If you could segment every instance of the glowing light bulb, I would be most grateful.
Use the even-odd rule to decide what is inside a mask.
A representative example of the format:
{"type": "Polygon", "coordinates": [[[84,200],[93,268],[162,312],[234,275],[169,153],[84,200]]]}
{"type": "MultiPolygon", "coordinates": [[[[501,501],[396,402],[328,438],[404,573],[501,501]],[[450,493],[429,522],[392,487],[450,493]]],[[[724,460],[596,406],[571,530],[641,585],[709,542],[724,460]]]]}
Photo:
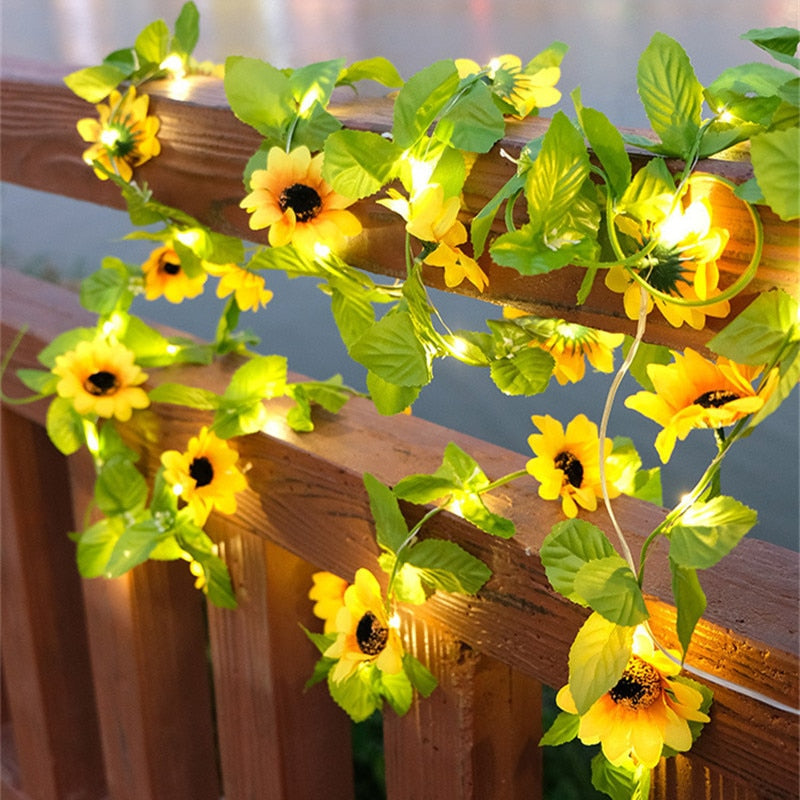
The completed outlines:
{"type": "Polygon", "coordinates": [[[181,349],[178,345],[172,344],[168,344],[166,347],[166,351],[168,355],[174,355],[178,353],[181,349]]]}
{"type": "Polygon", "coordinates": [[[186,73],[184,60],[178,53],[172,53],[160,63],[160,68],[169,73],[169,77],[179,80],[184,78],[186,73]]]}
{"type": "Polygon", "coordinates": [[[329,257],[331,253],[331,248],[327,245],[318,241],[314,243],[314,252],[317,257],[321,259],[324,259],[329,257]]]}
{"type": "Polygon", "coordinates": [[[180,243],[191,249],[197,246],[200,240],[201,236],[200,232],[194,229],[180,231],[175,237],[180,243]]]}
{"type": "Polygon", "coordinates": [[[96,426],[91,422],[87,420],[83,420],[84,437],[85,437],[87,448],[93,456],[97,456],[99,452],[99,439],[96,426]]]}
{"type": "Polygon", "coordinates": [[[123,320],[120,314],[115,312],[102,324],[102,334],[108,337],[121,331],[123,327],[123,320]]]}
{"type": "Polygon", "coordinates": [[[389,618],[388,623],[389,627],[399,631],[401,625],[401,621],[399,615],[395,613],[389,618]]]}
{"type": "Polygon", "coordinates": [[[320,98],[320,91],[318,86],[313,86],[303,97],[299,106],[299,114],[303,115],[307,113],[320,98]]]}
{"type": "Polygon", "coordinates": [[[100,142],[107,148],[112,149],[115,147],[121,138],[121,131],[115,128],[104,128],[100,135],[100,142]]]}
{"type": "Polygon", "coordinates": [[[178,498],[182,495],[184,488],[182,484],[178,483],[172,485],[172,491],[178,498]]]}

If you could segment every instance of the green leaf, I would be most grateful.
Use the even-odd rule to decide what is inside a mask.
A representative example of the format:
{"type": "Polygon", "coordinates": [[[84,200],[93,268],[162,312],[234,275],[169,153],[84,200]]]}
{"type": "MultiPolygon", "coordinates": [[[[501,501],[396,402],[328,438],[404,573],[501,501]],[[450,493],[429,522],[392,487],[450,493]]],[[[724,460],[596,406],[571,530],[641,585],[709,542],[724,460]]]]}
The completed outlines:
{"type": "Polygon", "coordinates": [[[231,55],[226,61],[224,82],[226,95],[232,111],[238,119],[253,127],[261,134],[281,140],[288,125],[295,115],[295,110],[289,78],[282,72],[268,63],[257,59],[231,55]]]}
{"type": "Polygon", "coordinates": [[[648,800],[650,795],[651,771],[642,765],[636,767],[624,765],[616,766],[610,763],[600,751],[593,758],[591,762],[592,784],[596,789],[603,792],[613,800],[648,800]]]}
{"type": "Polygon", "coordinates": [[[402,155],[402,150],[393,142],[376,133],[366,131],[342,130],[331,134],[325,142],[323,176],[337,192],[351,199],[359,199],[373,194],[395,177],[395,163],[402,155]]]}
{"type": "Polygon", "coordinates": [[[414,656],[410,653],[406,652],[403,657],[403,668],[414,689],[424,698],[429,697],[437,686],[438,682],[434,675],[414,656]]]}
{"type": "Polygon", "coordinates": [[[57,356],[62,355],[70,351],[74,350],[81,341],[91,341],[96,337],[97,333],[96,328],[87,328],[81,327],[68,330],[60,334],[41,350],[37,357],[40,363],[51,370],[55,365],[57,356]]]}
{"type": "Polygon", "coordinates": [[[143,507],[147,499],[147,485],[143,476],[131,461],[124,457],[116,456],[105,462],[97,476],[94,492],[95,501],[102,512],[109,516],[119,515],[135,512],[143,507]]]}
{"type": "Polygon", "coordinates": [[[109,578],[118,577],[147,560],[163,534],[158,524],[152,519],[147,519],[125,528],[117,540],[112,551],[105,569],[105,576],[109,578]]]}
{"type": "Polygon", "coordinates": [[[367,373],[366,382],[367,389],[378,412],[383,415],[390,416],[400,413],[413,405],[420,393],[420,386],[402,386],[386,381],[371,371],[367,373]]]}
{"type": "Polygon", "coordinates": [[[190,556],[202,566],[206,583],[203,587],[203,591],[214,605],[223,608],[236,609],[237,603],[229,572],[225,563],[217,554],[217,547],[207,534],[195,525],[187,508],[179,512],[176,525],[173,531],[181,546],[190,556]]]}
{"type": "Polygon", "coordinates": [[[470,225],[470,238],[476,259],[483,253],[485,242],[500,206],[505,202],[512,202],[514,197],[519,194],[524,187],[525,181],[524,175],[517,174],[510,178],[505,184],[485,206],[474,216],[470,225]]]}
{"type": "Polygon", "coordinates": [[[136,38],[135,49],[141,61],[160,65],[169,54],[168,49],[170,38],[169,28],[163,20],[156,20],[145,27],[136,38]]]}
{"type": "Polygon", "coordinates": [[[44,395],[48,395],[55,392],[59,378],[51,372],[37,369],[20,368],[16,372],[17,377],[26,387],[39,394],[44,395]]]}
{"type": "Polygon", "coordinates": [[[561,711],[556,717],[550,727],[541,738],[539,742],[539,746],[557,746],[573,740],[577,737],[580,721],[579,715],[561,711]]]}
{"type": "Polygon", "coordinates": [[[625,626],[634,626],[646,620],[649,616],[640,587],[634,574],[624,559],[617,555],[590,560],[581,567],[575,575],[573,585],[574,592],[584,600],[594,610],[610,621],[625,626]]]}
{"type": "Polygon", "coordinates": [[[634,627],[621,626],[611,622],[594,611],[580,629],[570,649],[569,658],[569,685],[578,713],[583,714],[605,693],[615,685],[622,675],[631,653],[634,627]]]}
{"type": "Polygon", "coordinates": [[[731,551],[755,524],[757,520],[757,512],[732,498],[724,495],[715,497],[706,503],[696,503],[685,512],[678,523],[672,527],[669,533],[670,544],[669,557],[682,567],[704,569],[712,566],[731,551]]]}
{"type": "MultiPolygon", "coordinates": [[[[629,372],[646,391],[655,392],[655,388],[647,372],[647,367],[651,364],[660,364],[665,365],[672,362],[672,354],[668,347],[644,342],[639,342],[636,354],[629,367],[629,372]]],[[[633,341],[631,335],[626,335],[623,345],[623,356],[627,356],[633,341]]]]}
{"type": "Polygon", "coordinates": [[[697,623],[705,611],[707,604],[706,598],[699,581],[696,569],[682,566],[670,558],[669,560],[672,579],[672,590],[677,612],[676,631],[685,657],[695,628],[697,623]]]}
{"type": "Polygon", "coordinates": [[[397,500],[391,489],[383,484],[379,480],[369,473],[364,473],[363,480],[368,493],[371,512],[375,523],[377,541],[380,546],[394,553],[398,551],[407,540],[409,533],[408,527],[397,500]]]}
{"type": "Polygon", "coordinates": [[[314,381],[301,384],[309,400],[317,404],[330,413],[337,414],[349,399],[350,393],[343,387],[342,376],[337,374],[325,381],[314,381]]]}
{"type": "Polygon", "coordinates": [[[800,41],[800,32],[795,28],[783,26],[758,29],[753,29],[741,35],[742,39],[749,40],[781,62],[800,68],[800,62],[796,56],[797,48],[800,41]]]}
{"type": "Polygon", "coordinates": [[[99,314],[109,314],[121,306],[126,311],[134,297],[129,290],[129,276],[126,266],[118,259],[106,258],[103,262],[103,268],[84,278],[80,287],[80,301],[82,306],[89,311],[99,314]]]}
{"type": "Polygon", "coordinates": [[[395,572],[395,565],[396,559],[393,553],[387,551],[381,554],[378,560],[382,570],[391,576],[394,571],[392,587],[392,595],[397,601],[414,605],[420,605],[426,602],[433,590],[422,582],[422,575],[417,569],[406,563],[402,563],[395,572]]]}
{"type": "Polygon", "coordinates": [[[193,51],[199,39],[199,21],[200,15],[195,3],[190,1],[183,4],[175,23],[175,34],[173,42],[173,46],[183,55],[190,55],[193,51]]]}
{"type": "Polygon", "coordinates": [[[485,153],[502,137],[505,131],[505,121],[502,114],[493,101],[491,91],[482,81],[475,81],[467,91],[458,97],[458,101],[448,110],[444,112],[436,125],[433,134],[434,138],[455,148],[470,152],[485,153]]]}
{"type": "Polygon", "coordinates": [[[328,104],[332,92],[345,63],[344,58],[338,58],[305,65],[294,70],[289,77],[289,81],[294,99],[298,106],[301,113],[310,109],[314,105],[323,108],[328,104]]]}
{"type": "Polygon", "coordinates": [[[394,65],[387,59],[383,57],[375,57],[354,62],[346,68],[340,76],[339,83],[351,84],[363,80],[372,80],[391,88],[401,87],[404,81],[394,65]]]}
{"type": "Polygon", "coordinates": [[[623,195],[618,207],[619,211],[643,222],[648,221],[657,222],[661,220],[669,213],[674,199],[675,189],[674,180],[663,159],[652,159],[641,169],[634,176],[630,185],[623,195]]]}
{"type": "Polygon", "coordinates": [[[400,670],[397,674],[389,674],[379,671],[380,678],[381,692],[397,715],[401,716],[405,715],[411,706],[413,699],[413,687],[410,680],[404,670],[400,670]]]}
{"type": "Polygon", "coordinates": [[[123,530],[124,524],[120,517],[113,518],[103,518],[79,534],[76,553],[77,566],[81,576],[85,578],[99,577],[105,574],[106,567],[116,542],[123,530]]]}
{"type": "Polygon", "coordinates": [[[376,710],[382,708],[382,700],[378,690],[373,684],[373,671],[377,669],[372,664],[369,669],[358,670],[347,678],[339,682],[335,682],[332,678],[333,670],[328,675],[328,689],[332,698],[350,717],[355,722],[360,722],[366,719],[376,710]]]}
{"type": "Polygon", "coordinates": [[[73,93],[90,103],[100,103],[130,74],[111,64],[103,64],[103,65],[84,68],[71,73],[64,78],[64,82],[73,93]]]}
{"type": "Polygon", "coordinates": [[[781,130],[769,131],[754,137],[751,141],[751,159],[755,176],[767,203],[785,222],[800,217],[800,185],[796,177],[800,171],[800,127],[791,127],[781,130]]]}
{"type": "Polygon", "coordinates": [[[500,391],[507,395],[517,396],[522,395],[529,396],[543,392],[548,386],[555,362],[552,356],[543,349],[534,347],[527,347],[507,357],[492,362],[490,369],[491,378],[500,391]]]}
{"type": "Polygon", "coordinates": [[[343,342],[348,349],[375,323],[375,313],[371,302],[362,289],[352,287],[349,283],[343,282],[331,283],[331,311],[343,342]]]}
{"type": "Polygon", "coordinates": [[[184,406],[202,410],[213,410],[218,408],[220,404],[220,397],[211,391],[176,383],[167,382],[157,386],[149,392],[150,401],[184,406]]]}
{"type": "Polygon", "coordinates": [[[637,71],[637,82],[639,94],[652,128],[660,137],[664,146],[670,153],[686,158],[690,156],[697,141],[700,127],[703,98],[703,87],[697,79],[687,54],[678,42],[663,33],[656,32],[640,58],[637,71]]]}
{"type": "Polygon", "coordinates": [[[258,400],[263,400],[283,395],[286,387],[287,367],[287,357],[276,355],[253,357],[235,371],[223,395],[224,403],[232,405],[246,404],[258,400]]]}
{"type": "Polygon", "coordinates": [[[481,530],[491,535],[507,539],[513,537],[516,531],[514,523],[509,519],[490,511],[484,502],[482,496],[476,493],[462,493],[456,499],[458,506],[458,514],[481,530]]]}
{"type": "Polygon", "coordinates": [[[630,159],[625,148],[625,143],[621,134],[602,112],[582,105],[580,89],[576,88],[571,95],[582,128],[590,146],[596,154],[605,170],[613,199],[620,199],[631,181],[632,168],[630,159]]]}
{"type": "Polygon", "coordinates": [[[405,149],[410,147],[424,135],[448,102],[457,92],[459,85],[459,76],[453,60],[440,60],[430,65],[414,75],[404,84],[395,101],[393,112],[393,134],[395,143],[401,148],[405,149]]]}
{"type": "Polygon", "coordinates": [[[614,548],[604,533],[594,525],[584,520],[574,519],[558,522],[544,540],[540,549],[540,555],[548,579],[555,590],[572,601],[585,605],[586,601],[576,592],[574,584],[576,576],[581,568],[592,559],[602,559],[616,555],[614,548]]]}
{"type": "Polygon", "coordinates": [[[412,318],[409,312],[402,311],[385,315],[360,337],[350,348],[350,356],[356,361],[387,382],[403,387],[417,387],[427,384],[431,378],[429,359],[424,347],[417,337],[412,318]]]}
{"type": "Polygon", "coordinates": [[[83,425],[83,419],[75,410],[70,400],[59,396],[54,398],[48,407],[46,418],[46,427],[47,433],[54,446],[64,455],[70,455],[80,449],[85,442],[85,437],[83,425]]]}
{"type": "Polygon", "coordinates": [[[453,542],[441,540],[428,539],[417,543],[408,549],[405,562],[418,570],[423,582],[436,589],[452,593],[475,594],[491,576],[491,570],[481,561],[453,542]]]}

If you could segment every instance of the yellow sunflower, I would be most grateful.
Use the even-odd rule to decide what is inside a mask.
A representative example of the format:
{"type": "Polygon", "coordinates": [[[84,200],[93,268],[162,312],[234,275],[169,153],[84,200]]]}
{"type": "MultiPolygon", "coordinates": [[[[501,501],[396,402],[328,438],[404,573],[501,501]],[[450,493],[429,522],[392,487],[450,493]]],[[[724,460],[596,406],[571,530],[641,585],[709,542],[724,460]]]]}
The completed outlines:
{"type": "Polygon", "coordinates": [[[161,463],[165,469],[164,478],[172,487],[175,494],[183,499],[193,511],[196,524],[203,527],[211,511],[215,509],[226,514],[236,513],[237,504],[235,494],[248,487],[244,475],[236,466],[238,455],[236,451],[204,426],[197,436],[191,438],[184,453],[172,449],[161,454],[161,463]]]}
{"type": "MultiPolygon", "coordinates": [[[[710,203],[705,199],[694,200],[687,208],[674,211],[652,234],[659,241],[637,273],[655,289],[667,294],[690,301],[701,300],[711,301],[721,293],[718,287],[719,275],[717,260],[722,254],[730,236],[726,229],[712,226],[710,203]]],[[[656,306],[671,325],[679,328],[684,322],[698,331],[705,326],[706,316],[721,318],[728,316],[730,306],[727,300],[696,306],[679,305],[647,294],[647,314],[656,306]]],[[[624,310],[630,319],[638,319],[640,303],[640,286],[623,266],[609,268],[605,277],[605,285],[613,291],[623,293],[624,310]]]]}
{"type": "Polygon", "coordinates": [[[249,227],[255,231],[269,227],[269,244],[276,247],[291,243],[305,250],[312,250],[317,242],[336,248],[342,245],[346,237],[358,235],[361,231],[361,223],[347,208],[353,201],[335,192],[322,178],[323,154],[312,157],[307,147],[301,146],[287,153],[277,146],[270,149],[266,169],[254,171],[250,179],[251,191],[239,204],[250,213],[249,227]]]}
{"type": "Polygon", "coordinates": [[[623,342],[624,335],[620,333],[610,333],[590,328],[582,325],[561,320],[556,322],[553,332],[545,341],[533,343],[549,353],[556,360],[553,374],[560,385],[564,385],[568,382],[579,382],[585,375],[585,357],[596,370],[606,373],[612,372],[614,368],[614,359],[613,350],[623,342]]]}
{"type": "Polygon", "coordinates": [[[323,571],[312,574],[313,584],[308,594],[309,599],[314,600],[313,614],[324,621],[324,633],[330,633],[336,630],[335,625],[338,612],[344,605],[344,595],[349,582],[332,573],[323,571]]]}
{"type": "MultiPolygon", "coordinates": [[[[637,631],[634,637],[633,653],[620,679],[611,690],[598,699],[580,719],[578,737],[586,745],[601,743],[603,753],[611,764],[619,766],[630,758],[648,768],[654,768],[660,759],[664,745],[682,753],[691,748],[693,738],[687,721],[708,722],[710,718],[700,710],[703,700],[702,693],[690,686],[675,679],[681,668],[664,654],[655,650],[651,639],[646,633],[637,631]]],[[[557,706],[568,713],[578,714],[568,685],[561,688],[556,697],[557,706]]]]}
{"type": "Polygon", "coordinates": [[[407,200],[395,190],[388,190],[389,197],[376,201],[406,219],[406,231],[420,241],[437,245],[424,258],[424,263],[444,268],[445,284],[450,288],[460,285],[466,278],[481,292],[488,284],[488,278],[476,261],[463,253],[459,246],[468,240],[466,228],[457,218],[460,208],[460,199],[454,195],[445,200],[443,187],[439,184],[430,184],[407,200]]]}
{"type": "Polygon", "coordinates": [[[176,304],[180,303],[185,299],[191,299],[202,293],[207,276],[204,272],[194,277],[189,277],[182,268],[179,255],[172,247],[165,245],[154,249],[142,266],[145,284],[145,296],[147,300],[154,300],[162,296],[170,302],[176,304]]]}
{"type": "Polygon", "coordinates": [[[642,391],[626,399],[624,404],[663,426],[655,441],[656,450],[664,464],[669,460],[677,439],[684,440],[693,428],[723,428],[760,409],[774,390],[779,375],[773,370],[757,390],[752,385],[761,373],[761,368],[738,364],[720,356],[715,363],[704,358],[688,347],[682,355],[674,353],[675,361],[670,365],[650,364],[646,370],[656,392],[642,391]]]}
{"type": "Polygon", "coordinates": [[[561,98],[561,92],[554,87],[560,78],[560,68],[556,66],[542,68],[532,72],[523,69],[521,61],[516,55],[506,54],[494,58],[483,68],[470,59],[457,59],[455,63],[461,78],[485,71],[494,93],[506,103],[513,107],[516,117],[523,118],[529,115],[536,109],[549,107],[558,103],[561,98]]]}
{"type": "MultiPolygon", "coordinates": [[[[107,104],[101,103],[96,106],[99,118],[85,118],[78,121],[77,128],[83,140],[93,144],[83,152],[83,160],[90,165],[97,161],[107,170],[118,175],[125,181],[131,181],[133,169],[160,153],[160,144],[156,136],[160,124],[157,117],[147,115],[149,100],[147,95],[136,96],[136,88],[130,87],[123,96],[116,89],[110,93],[107,104]]],[[[108,175],[101,170],[94,169],[100,179],[107,179],[108,175]]]]}
{"type": "Polygon", "coordinates": [[[267,304],[273,298],[273,292],[265,288],[265,281],[263,276],[232,263],[223,265],[206,263],[205,267],[207,272],[220,278],[216,293],[221,298],[234,294],[237,305],[242,311],[249,310],[256,311],[267,304]]]}
{"type": "MultiPolygon", "coordinates": [[[[528,436],[528,443],[536,457],[527,461],[526,470],[540,483],[538,493],[544,500],[554,500],[561,496],[563,513],[569,518],[574,518],[578,512],[578,506],[593,512],[597,507],[597,498],[602,497],[599,460],[600,447],[597,426],[581,413],[569,423],[565,431],[561,423],[550,416],[533,415],[531,420],[541,433],[528,436]]],[[[613,445],[611,440],[607,438],[604,443],[605,468],[609,497],[617,497],[620,492],[614,482],[619,479],[618,471],[609,459],[613,445]]]]}
{"type": "Polygon", "coordinates": [[[103,340],[81,341],[75,349],[56,357],[53,373],[60,377],[56,390],[59,396],[71,399],[76,412],[83,415],[92,413],[105,418],[115,417],[121,421],[130,420],[133,409],[145,409],[150,402],[146,392],[141,387],[148,377],[134,362],[134,353],[120,344],[110,344],[103,340]]]}
{"type": "Polygon", "coordinates": [[[334,629],[338,634],[336,641],[326,649],[324,656],[338,660],[331,673],[331,679],[338,683],[348,678],[364,664],[373,664],[385,674],[396,674],[402,669],[403,647],[395,626],[390,624],[380,587],[376,578],[369,570],[362,568],[356,572],[354,583],[345,589],[343,606],[337,613],[334,629]]]}

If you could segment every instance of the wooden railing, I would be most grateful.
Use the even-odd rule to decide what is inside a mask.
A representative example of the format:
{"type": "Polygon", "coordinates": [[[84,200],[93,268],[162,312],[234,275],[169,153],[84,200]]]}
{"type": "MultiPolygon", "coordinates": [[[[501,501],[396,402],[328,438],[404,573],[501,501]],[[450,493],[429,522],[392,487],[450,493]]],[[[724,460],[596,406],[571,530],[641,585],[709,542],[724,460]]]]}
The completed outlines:
{"type": "MultiPolygon", "coordinates": [[[[94,480],[92,463],[79,455],[64,459],[50,444],[44,429],[46,404],[5,405],[2,414],[2,537],[3,797],[37,800],[90,799],[157,800],[350,798],[354,794],[349,721],[320,687],[302,691],[317,654],[297,624],[316,628],[307,597],[311,572],[324,568],[349,578],[359,566],[374,566],[377,550],[362,474],[369,471],[389,485],[409,473],[435,471],[447,442],[457,441],[493,478],[523,467],[523,456],[412,417],[384,419],[367,401],[355,399],[334,417],[320,412],[313,434],[294,434],[282,420],[283,401],[268,401],[269,430],[238,442],[250,485],[235,517],[212,516],[208,527],[231,571],[240,606],[235,612],[205,606],[181,565],[148,562],[120,579],[80,580],[68,531],[82,527],[94,480]]],[[[440,514],[430,524],[431,534],[456,541],[490,565],[494,576],[476,598],[436,594],[426,605],[403,615],[403,633],[410,648],[439,677],[439,688],[401,719],[387,711],[384,724],[387,795],[392,800],[476,800],[541,797],[541,686],[560,687],[566,680],[568,646],[586,613],[551,590],[537,552],[559,514],[559,505],[538,500],[534,482],[516,482],[494,493],[497,510],[513,519],[519,532],[511,541],[488,537],[454,515],[440,514]]],[[[710,605],[690,648],[688,663],[786,706],[798,707],[797,653],[798,555],[763,542],[745,541],[703,580],[710,605]]],[[[152,110],[161,120],[162,154],[140,173],[162,201],[182,208],[216,229],[253,238],[238,203],[242,193],[241,168],[259,142],[227,109],[219,82],[196,79],[179,99],[169,84],[154,88],[152,110]]],[[[798,787],[798,717],[739,691],[716,686],[713,719],[691,751],[659,766],[652,796],[661,800],[796,798],[798,787]]],[[[88,107],[42,70],[9,64],[3,77],[0,137],[4,180],[100,203],[119,206],[117,190],[98,181],[80,160],[81,144],[73,129],[88,107]]],[[[27,393],[11,376],[17,368],[35,366],[39,349],[64,329],[95,322],[68,291],[7,270],[2,273],[2,352],[20,329],[28,329],[10,364],[3,390],[10,395],[27,393]]],[[[578,270],[548,279],[526,279],[492,267],[489,299],[575,318],[600,327],[624,328],[614,301],[594,292],[586,309],[574,310],[561,298],[574,297],[578,270]]],[[[148,429],[131,424],[125,433],[141,454],[140,466],[153,473],[162,448],[180,446],[206,419],[203,414],[154,403],[147,424],[158,426],[157,450],[148,429]]],[[[763,209],[766,237],[764,266],[749,293],[776,284],[797,292],[797,230],[763,209]]],[[[361,208],[366,233],[350,259],[375,271],[378,253],[400,253],[397,222],[361,208]]],[[[645,587],[655,629],[670,644],[674,621],[668,575],[654,564],[645,587]]],[[[635,545],[663,518],[664,510],[623,496],[614,503],[621,524],[635,545]]],[[[507,176],[509,167],[495,152],[479,160],[468,185],[469,202],[477,208],[507,176]]],[[[174,380],[222,392],[237,362],[230,357],[211,368],[178,367],[151,380],[174,380]]],[[[348,126],[380,130],[388,125],[383,103],[346,99],[334,109],[348,126]]],[[[749,230],[730,207],[732,244],[724,272],[735,273],[746,264],[749,230]]],[[[703,345],[702,334],[649,326],[653,338],[675,345],[703,345]]],[[[702,166],[742,180],[748,162],[713,161],[702,166]]],[[[513,152],[543,121],[516,127],[504,146],[513,152]]],[[[599,510],[592,519],[603,528],[608,518],[599,510]]]]}

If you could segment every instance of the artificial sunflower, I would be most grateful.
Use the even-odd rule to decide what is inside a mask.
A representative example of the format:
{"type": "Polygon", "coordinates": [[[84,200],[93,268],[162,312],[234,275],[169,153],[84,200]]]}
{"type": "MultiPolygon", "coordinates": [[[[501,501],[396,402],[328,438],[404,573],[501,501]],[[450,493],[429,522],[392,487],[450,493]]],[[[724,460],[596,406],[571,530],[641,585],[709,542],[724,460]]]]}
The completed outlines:
{"type": "Polygon", "coordinates": [[[378,581],[368,569],[360,568],[356,573],[354,583],[344,591],[344,605],[337,613],[334,628],[338,635],[336,641],[327,648],[324,655],[338,660],[332,669],[331,679],[338,683],[353,675],[361,665],[370,664],[387,674],[397,674],[403,667],[403,648],[398,632],[389,621],[385,604],[378,581]]]}
{"type": "Polygon", "coordinates": [[[429,184],[422,190],[414,194],[410,200],[403,197],[395,190],[388,190],[389,197],[377,202],[397,213],[406,220],[406,229],[409,234],[431,246],[423,261],[427,264],[444,268],[445,284],[450,288],[460,285],[466,278],[481,292],[488,284],[488,278],[476,261],[463,253],[459,246],[468,240],[466,228],[457,218],[460,208],[460,200],[455,195],[445,199],[443,187],[439,184],[429,184]]]}
{"type": "Polygon", "coordinates": [[[303,145],[287,153],[279,147],[272,147],[268,153],[266,169],[255,170],[250,177],[251,192],[241,201],[240,206],[250,212],[249,227],[254,230],[269,228],[269,242],[274,248],[291,243],[305,250],[312,250],[317,242],[335,248],[341,246],[346,238],[361,233],[361,222],[347,209],[354,201],[335,192],[322,177],[323,153],[312,157],[308,148],[303,145]]]}
{"type": "MultiPolygon", "coordinates": [[[[656,306],[671,325],[678,328],[684,323],[700,331],[705,325],[706,316],[721,318],[728,316],[730,306],[727,300],[713,302],[714,297],[722,294],[718,288],[719,274],[717,263],[728,242],[729,234],[726,229],[712,226],[710,205],[706,198],[693,201],[685,210],[677,209],[660,225],[656,227],[648,239],[656,238],[658,242],[638,269],[638,274],[656,290],[688,301],[707,300],[707,305],[693,306],[680,305],[647,294],[647,314],[656,306]]],[[[641,288],[625,267],[617,265],[609,269],[605,277],[605,285],[613,291],[622,293],[625,311],[630,320],[639,318],[641,288]]],[[[644,239],[638,231],[631,231],[640,239],[644,239]]]]}
{"type": "Polygon", "coordinates": [[[308,593],[308,597],[315,602],[313,609],[314,615],[324,621],[324,633],[330,633],[336,630],[335,626],[338,612],[344,605],[344,595],[348,585],[347,581],[330,572],[323,571],[314,573],[312,577],[313,584],[308,593]]]}
{"type": "Polygon", "coordinates": [[[153,250],[142,266],[145,285],[145,296],[147,300],[154,300],[162,296],[170,302],[176,304],[180,303],[185,299],[191,299],[202,293],[207,276],[204,272],[194,277],[190,277],[183,269],[179,255],[172,247],[165,245],[153,250]]]}
{"type": "Polygon", "coordinates": [[[99,119],[85,118],[78,121],[77,128],[83,140],[93,144],[83,153],[83,160],[91,165],[97,162],[105,169],[94,168],[96,175],[103,180],[108,178],[106,171],[117,174],[126,182],[131,181],[133,169],[160,153],[160,144],[156,136],[160,124],[157,117],[148,115],[149,96],[143,94],[137,97],[135,87],[130,87],[123,96],[116,89],[110,93],[107,104],[103,103],[96,105],[99,119]]]}
{"type": "Polygon", "coordinates": [[[191,438],[184,453],[172,449],[161,454],[161,462],[164,468],[164,478],[173,487],[173,491],[186,502],[192,510],[197,525],[203,527],[211,511],[215,509],[226,514],[235,514],[237,506],[235,494],[247,488],[247,481],[236,465],[239,456],[236,451],[204,426],[197,436],[191,438]]]}
{"type": "Polygon", "coordinates": [[[206,263],[205,267],[207,272],[220,278],[216,293],[218,297],[222,298],[233,294],[240,310],[249,310],[256,311],[267,304],[273,298],[273,292],[265,288],[265,280],[261,275],[232,263],[223,265],[206,263]]]}
{"type": "MultiPolygon", "coordinates": [[[[542,433],[528,436],[528,443],[536,457],[527,461],[526,470],[540,483],[538,491],[540,497],[547,500],[554,500],[561,496],[563,513],[569,518],[577,516],[578,506],[593,512],[597,507],[597,498],[603,496],[600,475],[599,457],[600,447],[597,426],[584,415],[579,413],[567,426],[566,432],[561,423],[550,416],[533,415],[531,420],[542,433]]],[[[620,492],[615,483],[619,476],[613,462],[609,460],[613,444],[607,437],[603,447],[608,494],[612,498],[618,496],[620,492]]]]}
{"type": "Polygon", "coordinates": [[[81,341],[75,349],[56,357],[53,373],[60,377],[56,390],[58,395],[71,400],[76,411],[80,414],[94,414],[106,418],[114,417],[121,421],[130,420],[133,409],[145,409],[150,402],[146,392],[141,387],[148,377],[134,362],[134,353],[121,344],[110,344],[102,338],[90,341],[81,341]]]}
{"type": "Polygon", "coordinates": [[[554,87],[560,78],[560,68],[556,66],[546,67],[528,71],[529,67],[523,68],[521,61],[516,55],[506,54],[494,58],[484,67],[469,59],[457,59],[455,63],[461,78],[481,72],[485,72],[493,93],[512,108],[515,116],[521,119],[529,115],[537,109],[553,106],[561,100],[561,92],[554,87]]]}
{"type": "MultiPolygon", "coordinates": [[[[634,637],[633,652],[620,679],[611,690],[599,698],[580,718],[578,737],[586,745],[601,743],[604,756],[613,764],[619,766],[630,758],[648,768],[654,768],[660,759],[664,745],[682,753],[690,748],[694,739],[688,721],[707,723],[710,718],[700,709],[705,699],[697,689],[676,679],[681,667],[664,654],[655,650],[652,640],[646,632],[638,630],[634,637]]],[[[578,714],[570,689],[567,684],[557,693],[556,702],[561,709],[572,714],[578,714]]]]}
{"type": "Polygon", "coordinates": [[[714,364],[690,348],[686,348],[683,355],[674,352],[674,362],[668,365],[650,364],[646,370],[656,392],[642,391],[626,399],[624,404],[663,426],[655,440],[655,447],[663,463],[669,460],[677,439],[684,440],[692,429],[701,428],[719,429],[730,425],[743,417],[759,411],[774,390],[778,376],[774,370],[762,382],[757,390],[752,383],[761,375],[761,368],[738,364],[720,356],[714,364]]]}

